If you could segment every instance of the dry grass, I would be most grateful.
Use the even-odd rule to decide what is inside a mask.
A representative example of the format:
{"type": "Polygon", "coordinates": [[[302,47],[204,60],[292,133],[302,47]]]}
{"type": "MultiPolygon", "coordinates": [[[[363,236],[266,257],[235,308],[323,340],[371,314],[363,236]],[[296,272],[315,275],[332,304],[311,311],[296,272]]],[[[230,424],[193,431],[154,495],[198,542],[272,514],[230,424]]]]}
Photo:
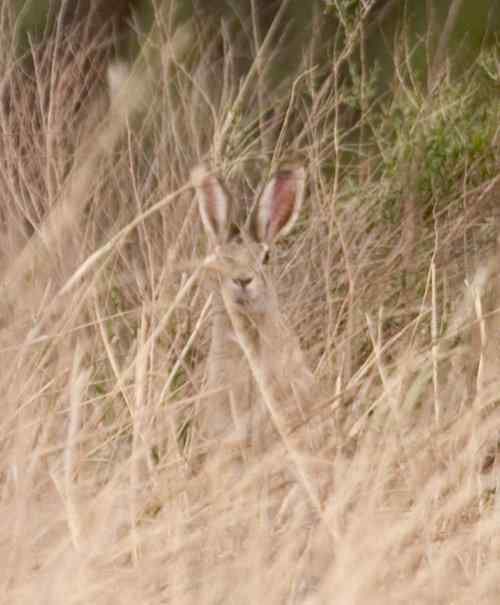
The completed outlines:
{"type": "MultiPolygon", "coordinates": [[[[83,79],[48,49],[32,78],[22,73],[10,38],[7,11],[2,16],[3,103],[0,109],[1,250],[0,383],[3,414],[0,423],[0,585],[4,603],[99,604],[218,603],[497,603],[500,548],[496,452],[498,425],[497,269],[489,244],[495,241],[498,221],[491,210],[497,195],[494,106],[484,119],[484,146],[448,157],[449,146],[470,136],[470,106],[477,102],[477,84],[443,82],[426,98],[412,80],[404,44],[395,56],[396,74],[392,95],[383,112],[368,103],[354,120],[345,103],[360,91],[338,77],[356,46],[357,27],[352,28],[342,50],[322,74],[308,55],[289,81],[276,87],[266,84],[265,65],[272,61],[274,44],[264,39],[249,75],[241,81],[227,38],[211,44],[210,34],[192,23],[176,39],[162,23],[147,42],[156,62],[143,59],[122,93],[109,108],[104,87],[90,91],[84,109],[66,100],[68,89],[76,96],[83,79]],[[305,212],[294,238],[279,247],[274,266],[285,316],[297,331],[322,392],[307,421],[335,420],[336,430],[317,459],[331,478],[318,515],[299,481],[281,491],[276,479],[289,476],[296,461],[278,440],[273,451],[248,462],[241,477],[227,477],[219,458],[209,461],[204,474],[192,477],[189,459],[198,444],[190,439],[191,418],[203,403],[203,372],[210,316],[202,268],[205,243],[187,180],[191,167],[206,155],[249,196],[267,176],[272,166],[291,155],[306,158],[310,183],[305,212]],[[457,134],[436,148],[440,135],[457,134]]],[[[80,66],[93,51],[74,42],[80,66]]]]}

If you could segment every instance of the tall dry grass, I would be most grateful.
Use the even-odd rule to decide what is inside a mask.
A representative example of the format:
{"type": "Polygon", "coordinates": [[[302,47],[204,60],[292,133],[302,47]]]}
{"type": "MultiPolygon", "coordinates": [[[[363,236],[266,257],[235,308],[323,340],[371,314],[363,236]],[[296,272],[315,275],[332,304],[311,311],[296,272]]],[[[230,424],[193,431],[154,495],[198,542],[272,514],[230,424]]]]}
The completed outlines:
{"type": "MultiPolygon", "coordinates": [[[[128,77],[113,67],[108,88],[95,86],[82,107],[67,100],[83,87],[80,71],[58,60],[57,49],[48,45],[31,77],[24,73],[15,52],[11,16],[2,11],[2,104],[0,112],[1,248],[0,380],[3,408],[0,430],[1,601],[8,604],[251,603],[497,603],[500,556],[496,450],[498,435],[497,257],[494,247],[497,230],[497,105],[482,102],[482,81],[476,70],[459,82],[444,78],[429,96],[421,91],[411,70],[411,51],[402,40],[394,49],[395,75],[391,94],[378,104],[370,71],[362,72],[364,102],[359,104],[360,82],[344,76],[350,60],[357,57],[360,26],[351,26],[328,65],[317,66],[313,46],[288,81],[273,86],[266,67],[272,65],[281,23],[277,21],[267,39],[257,41],[253,66],[242,80],[228,31],[214,34],[194,21],[176,35],[162,19],[144,45],[144,53],[128,77]],[[202,262],[206,248],[187,176],[198,159],[207,157],[250,198],[276,163],[293,155],[306,159],[310,186],[304,214],[293,238],[279,246],[273,269],[285,314],[298,333],[322,392],[306,422],[336,422],[316,460],[328,473],[330,489],[314,512],[302,484],[290,484],[279,504],[270,468],[288,472],[296,462],[279,443],[261,459],[249,461],[241,478],[228,480],[217,459],[207,462],[213,489],[205,490],[206,475],[192,476],[189,459],[198,446],[190,430],[204,401],[203,378],[210,318],[202,262]],[[472,107],[481,117],[481,129],[471,117],[472,107]]],[[[91,49],[74,40],[73,51],[81,66],[91,49]]]]}

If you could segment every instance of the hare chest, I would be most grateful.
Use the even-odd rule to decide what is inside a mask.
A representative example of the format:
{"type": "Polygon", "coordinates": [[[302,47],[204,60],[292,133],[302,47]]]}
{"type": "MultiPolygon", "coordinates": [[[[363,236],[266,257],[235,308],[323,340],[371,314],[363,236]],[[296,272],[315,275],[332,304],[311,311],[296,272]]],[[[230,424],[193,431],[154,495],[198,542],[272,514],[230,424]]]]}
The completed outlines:
{"type": "Polygon", "coordinates": [[[264,403],[248,362],[240,348],[232,338],[227,338],[222,351],[212,351],[205,390],[209,395],[202,408],[200,434],[207,446],[251,449],[257,447],[258,442],[262,442],[264,426],[269,424],[270,420],[267,416],[264,403]]]}
{"type": "Polygon", "coordinates": [[[306,366],[302,352],[290,334],[284,341],[277,335],[261,335],[257,346],[258,354],[256,367],[251,368],[248,360],[239,345],[234,333],[227,331],[222,342],[211,351],[207,380],[207,391],[212,393],[205,406],[202,438],[227,447],[243,447],[250,452],[262,454],[270,446],[280,440],[276,422],[280,424],[280,429],[288,433],[302,423],[307,416],[307,403],[315,391],[315,382],[312,374],[306,366]]]}

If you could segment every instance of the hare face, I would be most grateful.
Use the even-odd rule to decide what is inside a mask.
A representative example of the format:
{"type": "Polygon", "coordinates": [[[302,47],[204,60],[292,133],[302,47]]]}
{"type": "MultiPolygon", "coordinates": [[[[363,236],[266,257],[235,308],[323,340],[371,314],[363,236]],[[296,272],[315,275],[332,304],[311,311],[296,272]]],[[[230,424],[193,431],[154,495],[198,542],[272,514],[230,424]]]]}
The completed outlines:
{"type": "Polygon", "coordinates": [[[247,313],[261,313],[265,312],[270,302],[271,295],[269,278],[266,274],[265,266],[269,258],[269,248],[267,244],[255,242],[232,241],[217,248],[216,253],[217,263],[219,267],[220,282],[226,301],[233,305],[235,309],[247,313]]]}
{"type": "Polygon", "coordinates": [[[212,267],[217,273],[225,305],[230,304],[233,309],[246,313],[264,313],[275,304],[274,291],[264,268],[269,256],[269,246],[280,236],[287,234],[293,226],[299,214],[303,199],[305,175],[302,167],[282,169],[273,176],[264,187],[245,225],[234,225],[232,217],[239,213],[235,203],[220,180],[201,166],[192,171],[192,180],[197,196],[201,219],[205,230],[215,252],[212,267]]]}

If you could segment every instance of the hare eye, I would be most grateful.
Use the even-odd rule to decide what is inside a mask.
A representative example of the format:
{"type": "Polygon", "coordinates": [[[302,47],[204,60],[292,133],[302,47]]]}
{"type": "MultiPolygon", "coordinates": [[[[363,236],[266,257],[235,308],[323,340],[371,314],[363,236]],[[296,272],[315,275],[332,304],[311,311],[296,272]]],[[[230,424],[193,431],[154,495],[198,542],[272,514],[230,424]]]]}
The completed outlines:
{"type": "Polygon", "coordinates": [[[262,262],[264,265],[268,264],[268,263],[270,259],[270,255],[269,250],[266,250],[262,259],[262,262]]]}

